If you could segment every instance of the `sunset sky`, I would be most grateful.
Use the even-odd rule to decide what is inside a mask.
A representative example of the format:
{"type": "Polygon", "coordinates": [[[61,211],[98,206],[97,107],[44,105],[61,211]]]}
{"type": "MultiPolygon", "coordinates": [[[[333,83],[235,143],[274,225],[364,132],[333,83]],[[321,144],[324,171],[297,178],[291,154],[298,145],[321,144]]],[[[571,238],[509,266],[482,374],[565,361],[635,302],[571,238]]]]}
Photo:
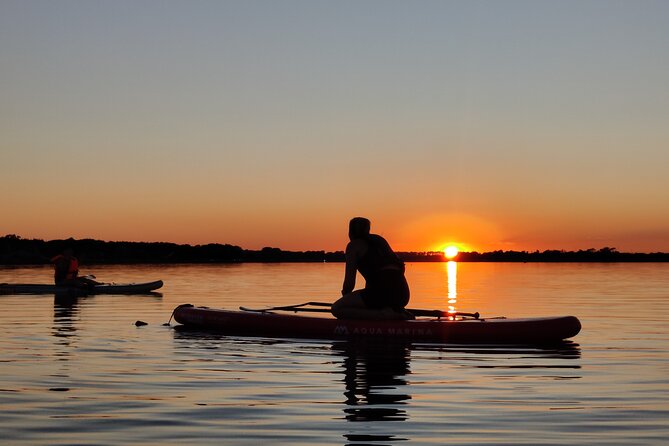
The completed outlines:
{"type": "Polygon", "coordinates": [[[0,0],[0,235],[15,234],[25,238],[93,238],[111,241],[163,241],[194,244],[228,243],[255,250],[269,245],[287,250],[343,250],[349,218],[359,215],[372,219],[372,230],[386,236],[396,250],[435,250],[452,243],[467,251],[612,248],[632,252],[669,251],[669,1],[65,1],[0,0]]]}

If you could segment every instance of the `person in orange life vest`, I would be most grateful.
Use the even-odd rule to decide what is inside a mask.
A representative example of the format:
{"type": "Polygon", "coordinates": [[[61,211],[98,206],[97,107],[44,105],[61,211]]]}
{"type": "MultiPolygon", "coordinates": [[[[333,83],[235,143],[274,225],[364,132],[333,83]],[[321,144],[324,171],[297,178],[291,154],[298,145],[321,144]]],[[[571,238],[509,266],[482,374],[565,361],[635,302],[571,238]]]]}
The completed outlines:
{"type": "Polygon", "coordinates": [[[346,248],[346,264],[342,295],[332,306],[331,312],[337,319],[411,319],[415,318],[405,308],[409,301],[410,291],[404,274],[405,266],[384,238],[375,234],[370,234],[370,221],[362,217],[355,217],[349,221],[349,242],[346,248]],[[366,282],[364,289],[354,291],[357,271],[365,278],[366,282]]]}
{"type": "Polygon", "coordinates": [[[79,264],[78,260],[74,255],[72,248],[66,248],[63,253],[52,258],[51,261],[54,266],[54,281],[56,285],[82,287],[86,287],[98,284],[100,283],[98,282],[86,277],[79,277],[79,264]]]}
{"type": "Polygon", "coordinates": [[[75,284],[78,275],[79,269],[78,259],[74,255],[72,248],[66,248],[63,253],[56,256],[51,259],[51,262],[54,266],[54,281],[56,285],[68,285],[75,284]]]}

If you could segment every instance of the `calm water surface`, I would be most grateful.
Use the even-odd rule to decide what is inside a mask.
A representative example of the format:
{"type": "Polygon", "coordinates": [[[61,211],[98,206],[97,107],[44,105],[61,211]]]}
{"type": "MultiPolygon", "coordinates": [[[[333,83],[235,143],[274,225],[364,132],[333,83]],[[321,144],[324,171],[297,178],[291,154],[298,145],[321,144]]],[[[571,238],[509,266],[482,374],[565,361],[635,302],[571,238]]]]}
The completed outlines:
{"type": "MultiPolygon", "coordinates": [[[[341,288],[343,264],[279,264],[148,266],[104,266],[89,270],[101,280],[123,282],[165,280],[162,295],[104,296],[63,299],[52,296],[0,296],[0,436],[4,444],[90,444],[285,444],[323,445],[466,444],[666,444],[669,437],[669,264],[556,264],[423,263],[408,265],[413,307],[446,308],[512,317],[570,314],[580,317],[584,329],[572,342],[549,349],[515,346],[418,345],[232,337],[184,332],[164,325],[176,305],[183,303],[228,308],[333,300],[341,288]],[[146,321],[148,326],[135,327],[136,320],[146,321]]],[[[53,274],[46,267],[0,268],[0,282],[48,282],[53,274]]]]}

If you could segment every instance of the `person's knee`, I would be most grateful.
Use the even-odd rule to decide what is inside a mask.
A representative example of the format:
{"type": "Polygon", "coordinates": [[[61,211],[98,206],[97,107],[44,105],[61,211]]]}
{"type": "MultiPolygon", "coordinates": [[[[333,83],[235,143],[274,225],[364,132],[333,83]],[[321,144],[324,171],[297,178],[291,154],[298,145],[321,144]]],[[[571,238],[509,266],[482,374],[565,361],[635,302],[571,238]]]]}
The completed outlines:
{"type": "Polygon", "coordinates": [[[342,299],[339,299],[333,303],[331,307],[331,314],[337,318],[340,318],[342,313],[342,309],[344,306],[342,302],[342,299]]]}

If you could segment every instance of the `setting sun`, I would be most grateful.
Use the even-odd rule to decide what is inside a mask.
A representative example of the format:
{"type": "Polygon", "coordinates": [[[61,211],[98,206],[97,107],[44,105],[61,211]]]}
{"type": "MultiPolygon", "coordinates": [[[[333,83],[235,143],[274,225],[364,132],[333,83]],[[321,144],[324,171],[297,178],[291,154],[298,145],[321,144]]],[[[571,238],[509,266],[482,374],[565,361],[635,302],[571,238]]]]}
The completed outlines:
{"type": "Polygon", "coordinates": [[[445,248],[444,251],[446,258],[451,259],[452,259],[458,255],[459,251],[459,249],[455,246],[452,245],[445,248]]]}

